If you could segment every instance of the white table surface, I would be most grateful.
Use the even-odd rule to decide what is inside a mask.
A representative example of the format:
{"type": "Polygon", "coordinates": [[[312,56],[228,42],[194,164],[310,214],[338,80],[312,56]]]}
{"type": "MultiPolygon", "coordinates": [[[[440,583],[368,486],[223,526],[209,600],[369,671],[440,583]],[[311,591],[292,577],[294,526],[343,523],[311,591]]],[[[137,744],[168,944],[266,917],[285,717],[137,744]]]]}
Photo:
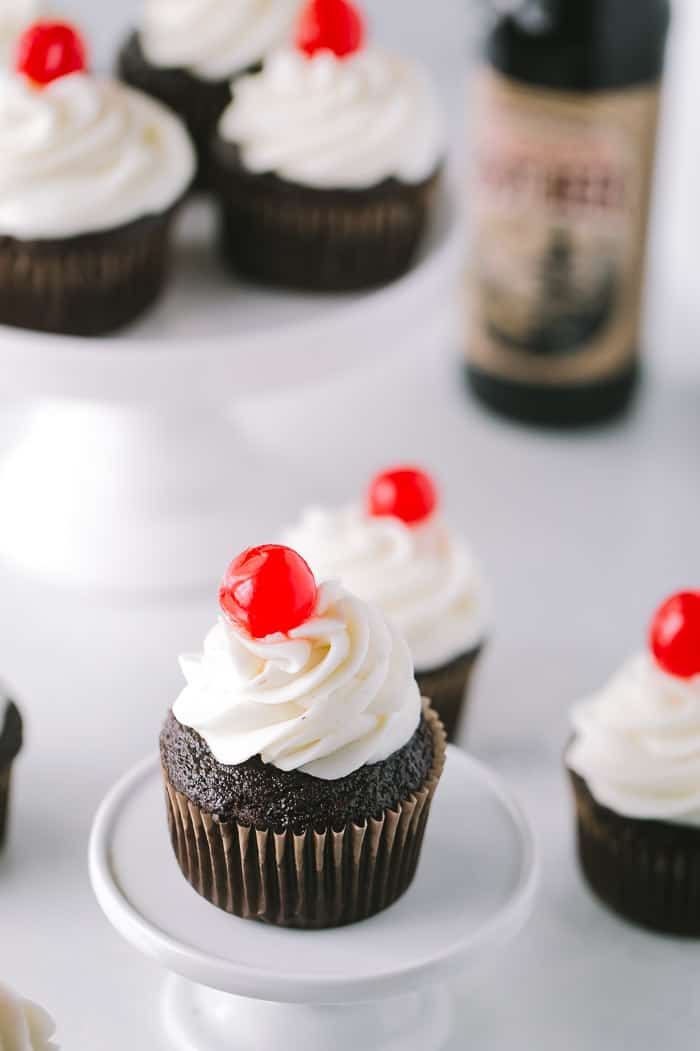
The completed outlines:
{"type": "MultiPolygon", "coordinates": [[[[497,614],[493,639],[475,685],[469,745],[508,777],[532,817],[544,857],[543,883],[534,919],[492,971],[460,995],[458,1046],[503,1051],[524,1047],[545,1051],[691,1050],[696,1047],[700,1015],[698,946],[640,932],[610,916],[585,892],[573,861],[571,804],[560,764],[570,702],[602,681],[643,639],[648,616],[665,593],[700,582],[700,305],[694,301],[697,210],[691,190],[700,152],[688,130],[700,117],[680,103],[693,95],[689,33],[679,33],[672,81],[674,105],[667,125],[649,321],[647,381],[634,413],[621,425],[568,437],[538,433],[502,423],[478,409],[463,393],[452,360],[414,361],[332,388],[250,409],[248,423],[281,449],[291,434],[324,501],[348,499],[376,466],[395,459],[419,458],[441,478],[450,515],[481,554],[493,581],[497,614]]],[[[197,647],[216,612],[215,591],[163,604],[128,603],[62,591],[3,572],[0,578],[0,669],[27,717],[27,746],[18,765],[10,849],[0,861],[0,976],[49,1007],[58,1019],[62,1047],[72,1051],[123,1051],[123,1046],[161,1051],[157,1011],[160,971],[119,939],[98,910],[88,884],[85,853],[92,814],[105,791],[126,767],[153,749],[162,717],[181,685],[176,653],[197,647]]],[[[678,15],[700,24],[689,3],[678,15]]],[[[289,505],[280,514],[292,518],[299,509],[289,505]]]]}

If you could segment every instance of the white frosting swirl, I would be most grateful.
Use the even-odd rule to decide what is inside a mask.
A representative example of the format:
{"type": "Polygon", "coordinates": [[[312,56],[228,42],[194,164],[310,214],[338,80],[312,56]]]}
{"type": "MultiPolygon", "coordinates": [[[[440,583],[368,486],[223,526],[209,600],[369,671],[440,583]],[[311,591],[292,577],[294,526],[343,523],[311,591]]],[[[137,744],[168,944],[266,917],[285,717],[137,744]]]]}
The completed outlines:
{"type": "Polygon", "coordinates": [[[217,760],[226,765],[239,764],[257,755],[282,770],[298,770],[327,781],[343,777],[365,765],[386,759],[410,740],[420,720],[421,702],[407,645],[378,611],[346,593],[335,581],[321,585],[316,612],[307,622],[289,632],[255,640],[222,617],[209,633],[202,655],[181,657],[181,666],[188,683],[172,708],[177,721],[199,732],[217,760]]]}
{"type": "Polygon", "coordinates": [[[193,147],[181,122],[161,104],[113,80],[78,74],[62,77],[39,89],[21,75],[0,74],[0,234],[27,239],[57,238],[113,228],[144,216],[165,211],[185,192],[193,177],[195,166],[193,147]]]}
{"type": "Polygon", "coordinates": [[[40,1007],[15,995],[9,988],[0,985],[0,1051],[58,1051],[58,1046],[53,1040],[55,1026],[49,1015],[40,1007]]]}
{"type": "Polygon", "coordinates": [[[290,37],[299,8],[299,0],[146,0],[140,33],[141,46],[148,60],[155,66],[169,68],[184,68],[204,80],[223,80],[260,62],[268,52],[285,44],[290,37]]]}
{"type": "Polygon", "coordinates": [[[411,526],[394,517],[374,517],[367,514],[358,505],[335,510],[311,509],[303,515],[297,527],[287,531],[284,542],[298,551],[308,562],[318,579],[339,578],[350,592],[381,607],[409,643],[416,669],[420,672],[433,670],[471,649],[483,641],[485,630],[485,607],[484,588],[478,566],[468,548],[456,538],[440,515],[434,514],[426,522],[411,526]]]}
{"type": "Polygon", "coordinates": [[[45,4],[38,0],[0,0],[0,68],[14,68],[18,40],[23,31],[45,12],[45,4]]]}
{"type": "Polygon", "coordinates": [[[439,167],[445,144],[443,121],[429,77],[420,67],[400,57],[369,48],[344,59],[324,50],[310,58],[290,49],[271,56],[261,73],[238,79],[233,100],[223,115],[218,129],[222,139],[238,144],[245,167],[253,173],[273,172],[287,180],[315,188],[366,188],[392,177],[411,184],[427,179],[439,167]]]}
{"type": "Polygon", "coordinates": [[[602,691],[575,707],[573,721],[576,736],[566,756],[569,767],[581,776],[598,802],[624,816],[700,826],[700,675],[687,681],[667,674],[659,668],[651,655],[644,653],[629,660],[602,691]]]}

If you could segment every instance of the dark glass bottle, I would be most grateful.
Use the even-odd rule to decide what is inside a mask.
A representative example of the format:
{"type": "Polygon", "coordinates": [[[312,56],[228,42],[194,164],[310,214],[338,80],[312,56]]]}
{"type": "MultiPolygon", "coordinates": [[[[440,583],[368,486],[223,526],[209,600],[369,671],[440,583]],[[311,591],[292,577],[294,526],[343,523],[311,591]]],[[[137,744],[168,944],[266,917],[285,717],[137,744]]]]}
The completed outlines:
{"type": "Polygon", "coordinates": [[[522,420],[544,424],[575,425],[603,419],[622,411],[630,400],[639,370],[638,340],[646,238],[664,50],[670,14],[669,0],[528,0],[517,13],[500,18],[488,38],[485,58],[475,86],[475,134],[473,199],[474,241],[468,284],[467,375],[475,394],[497,411],[522,420]]]}

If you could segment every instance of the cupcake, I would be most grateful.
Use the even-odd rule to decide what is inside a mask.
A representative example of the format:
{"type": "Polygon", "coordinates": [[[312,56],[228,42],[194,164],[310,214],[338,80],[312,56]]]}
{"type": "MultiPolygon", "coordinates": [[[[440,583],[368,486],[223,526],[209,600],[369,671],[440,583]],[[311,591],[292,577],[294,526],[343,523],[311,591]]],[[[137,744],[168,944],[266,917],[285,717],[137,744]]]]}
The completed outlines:
{"type": "Polygon", "coordinates": [[[8,69],[12,67],[14,60],[18,41],[23,31],[38,19],[44,12],[46,5],[39,0],[2,0],[0,7],[0,69],[8,69]]]}
{"type": "Polygon", "coordinates": [[[260,68],[264,55],[288,41],[299,5],[299,0],[187,0],[183,3],[170,0],[145,0],[140,27],[127,40],[119,55],[118,68],[123,80],[167,104],[180,115],[185,122],[198,149],[201,172],[204,167],[218,119],[230,100],[232,82],[240,75],[260,68]]]}
{"type": "Polygon", "coordinates": [[[410,267],[425,227],[439,176],[444,148],[443,124],[430,79],[420,67],[399,56],[365,45],[361,15],[345,0],[312,0],[301,13],[295,48],[283,49],[266,60],[260,72],[237,80],[233,100],[222,115],[213,147],[212,180],[221,205],[224,253],[234,269],[253,280],[300,289],[342,291],[379,286],[400,276],[410,267]]]}
{"type": "Polygon", "coordinates": [[[6,986],[0,984],[0,1048],[10,1051],[58,1051],[58,1045],[54,1041],[55,1026],[50,1016],[40,1006],[21,998],[6,986]]]}
{"type": "Polygon", "coordinates": [[[327,928],[359,921],[391,905],[408,887],[415,874],[432,799],[444,762],[444,733],[435,713],[420,698],[407,645],[379,612],[346,592],[336,581],[317,584],[307,564],[288,547],[269,545],[244,551],[229,567],[220,590],[221,618],[206,638],[203,654],[180,658],[187,684],[168,715],[160,740],[171,840],[182,873],[200,895],[227,912],[285,927],[327,928]]]}
{"type": "Polygon", "coordinates": [[[91,335],[109,332],[131,321],[155,300],[164,282],[173,217],[192,180],[195,164],[193,147],[181,122],[159,103],[111,79],[90,75],[86,70],[84,43],[69,25],[44,22],[32,26],[20,40],[16,72],[0,75],[0,323],[52,332],[91,335]]]}
{"type": "Polygon", "coordinates": [[[0,850],[4,844],[7,831],[12,769],[14,761],[22,746],[23,729],[21,716],[15,704],[5,698],[0,698],[0,850]]]}
{"type": "Polygon", "coordinates": [[[621,916],[656,931],[700,937],[700,591],[676,594],[660,607],[651,625],[648,650],[631,658],[601,691],[575,708],[573,717],[574,735],[566,756],[576,802],[578,826],[578,852],[584,876],[594,893],[621,916]]]}
{"type": "Polygon", "coordinates": [[[457,734],[464,710],[469,677],[483,646],[486,630],[486,602],[481,573],[473,554],[449,526],[438,509],[438,493],[432,479],[421,470],[407,467],[388,470],[373,479],[364,502],[332,510],[309,508],[296,526],[286,531],[284,540],[300,552],[320,579],[339,578],[352,593],[380,606],[409,643],[422,695],[430,698],[452,741],[457,734]]]}

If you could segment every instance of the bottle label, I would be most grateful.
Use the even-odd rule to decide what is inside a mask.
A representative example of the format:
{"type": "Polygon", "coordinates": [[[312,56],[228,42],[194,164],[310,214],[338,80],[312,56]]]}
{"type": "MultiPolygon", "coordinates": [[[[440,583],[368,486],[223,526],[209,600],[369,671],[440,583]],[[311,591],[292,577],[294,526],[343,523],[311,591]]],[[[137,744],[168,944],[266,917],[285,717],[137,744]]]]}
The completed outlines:
{"type": "Polygon", "coordinates": [[[475,103],[475,152],[470,194],[474,218],[472,260],[468,278],[468,356],[474,365],[494,376],[526,383],[559,385],[603,380],[625,368],[637,350],[646,236],[659,100],[658,85],[590,94],[566,93],[518,84],[488,68],[477,77],[475,103]]]}

